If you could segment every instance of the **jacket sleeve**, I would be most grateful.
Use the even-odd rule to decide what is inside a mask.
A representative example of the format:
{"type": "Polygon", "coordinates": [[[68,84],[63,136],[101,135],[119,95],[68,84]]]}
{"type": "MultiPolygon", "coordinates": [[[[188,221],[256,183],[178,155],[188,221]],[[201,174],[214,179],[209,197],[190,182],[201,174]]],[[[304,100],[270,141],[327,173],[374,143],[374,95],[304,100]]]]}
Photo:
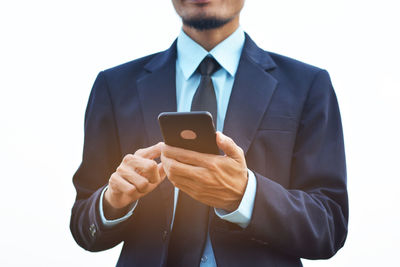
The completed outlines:
{"type": "Polygon", "coordinates": [[[347,234],[348,212],[348,201],[346,185],[346,171],[344,145],[341,121],[337,102],[328,73],[321,70],[314,78],[303,107],[296,138],[291,165],[290,184],[287,188],[269,178],[256,173],[257,185],[253,214],[250,223],[246,229],[232,229],[240,232],[253,241],[273,248],[285,254],[297,257],[313,259],[331,258],[343,245],[347,234]]]}
{"type": "Polygon", "coordinates": [[[119,164],[121,159],[121,155],[117,131],[113,113],[112,103],[104,74],[101,72],[96,79],[90,95],[86,111],[84,128],[85,130],[84,145],[82,162],[73,178],[73,182],[77,193],[75,202],[73,206],[71,214],[70,227],[72,234],[77,243],[86,250],[95,251],[107,249],[116,245],[122,241],[122,234],[126,221],[113,227],[105,227],[102,223],[99,212],[99,200],[102,191],[107,184],[110,176],[119,164]]]}

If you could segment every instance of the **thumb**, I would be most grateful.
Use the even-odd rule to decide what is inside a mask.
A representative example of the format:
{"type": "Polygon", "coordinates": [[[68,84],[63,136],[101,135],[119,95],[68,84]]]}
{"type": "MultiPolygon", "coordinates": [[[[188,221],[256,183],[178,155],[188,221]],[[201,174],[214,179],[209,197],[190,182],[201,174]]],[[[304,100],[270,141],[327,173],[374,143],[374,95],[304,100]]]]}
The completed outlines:
{"type": "Polygon", "coordinates": [[[166,176],[166,175],[165,171],[163,167],[163,163],[162,162],[158,164],[158,169],[161,180],[163,180],[166,176]]]}
{"type": "Polygon", "coordinates": [[[232,139],[218,131],[216,134],[216,138],[217,146],[229,157],[234,159],[238,161],[242,161],[244,160],[244,156],[243,151],[240,147],[236,145],[232,139]]]}

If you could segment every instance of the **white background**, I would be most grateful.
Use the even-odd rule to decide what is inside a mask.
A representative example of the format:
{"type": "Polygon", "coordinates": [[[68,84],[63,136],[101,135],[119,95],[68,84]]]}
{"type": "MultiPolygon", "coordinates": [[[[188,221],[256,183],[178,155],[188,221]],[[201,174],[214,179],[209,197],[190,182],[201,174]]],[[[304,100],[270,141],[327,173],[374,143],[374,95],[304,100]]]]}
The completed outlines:
{"type": "MultiPolygon", "coordinates": [[[[88,253],[76,245],[69,231],[69,217],[75,194],[71,179],[80,162],[82,150],[84,111],[92,84],[99,71],[150,53],[168,48],[180,30],[180,20],[176,15],[169,0],[138,1],[130,0],[101,1],[87,0],[52,1],[2,0],[0,4],[0,187],[0,266],[114,266],[122,246],[100,253],[88,253]]],[[[399,27],[397,1],[341,0],[286,0],[274,1],[248,0],[242,14],[242,26],[260,46],[267,50],[283,54],[329,70],[338,97],[344,126],[348,168],[348,183],[350,202],[350,218],[348,239],[343,249],[333,258],[327,261],[304,261],[304,266],[397,266],[400,235],[399,180],[400,122],[399,27]]]]}

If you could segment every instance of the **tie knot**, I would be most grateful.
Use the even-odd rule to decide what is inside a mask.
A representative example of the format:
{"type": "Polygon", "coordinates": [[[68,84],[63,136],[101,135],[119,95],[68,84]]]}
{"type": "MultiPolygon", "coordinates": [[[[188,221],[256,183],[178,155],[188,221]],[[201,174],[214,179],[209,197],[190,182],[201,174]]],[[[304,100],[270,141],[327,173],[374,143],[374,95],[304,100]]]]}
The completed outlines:
{"type": "Polygon", "coordinates": [[[210,76],[220,68],[220,67],[219,63],[213,58],[208,56],[203,59],[198,68],[198,72],[203,76],[210,76]]]}

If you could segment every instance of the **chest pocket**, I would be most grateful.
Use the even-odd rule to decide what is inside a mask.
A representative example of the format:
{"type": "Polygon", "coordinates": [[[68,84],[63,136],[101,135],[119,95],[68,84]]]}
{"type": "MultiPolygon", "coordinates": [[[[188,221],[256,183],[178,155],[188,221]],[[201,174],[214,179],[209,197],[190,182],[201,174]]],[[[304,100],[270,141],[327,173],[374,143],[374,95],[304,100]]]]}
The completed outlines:
{"type": "Polygon", "coordinates": [[[258,129],[260,131],[272,131],[291,132],[295,132],[297,129],[298,121],[294,117],[290,117],[277,115],[268,115],[263,118],[263,119],[258,129]]]}

